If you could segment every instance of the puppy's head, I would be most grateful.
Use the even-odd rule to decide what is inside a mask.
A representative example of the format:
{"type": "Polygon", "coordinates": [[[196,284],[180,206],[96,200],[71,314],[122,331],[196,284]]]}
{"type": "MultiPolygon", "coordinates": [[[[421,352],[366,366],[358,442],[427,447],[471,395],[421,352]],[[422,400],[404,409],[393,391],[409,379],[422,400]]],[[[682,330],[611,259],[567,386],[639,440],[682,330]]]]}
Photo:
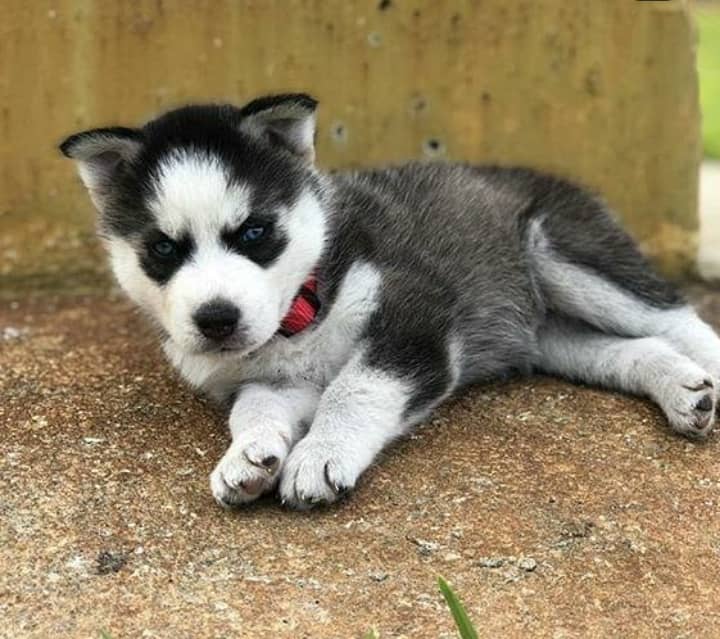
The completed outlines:
{"type": "Polygon", "coordinates": [[[187,353],[232,351],[242,355],[256,349],[275,335],[299,288],[320,258],[326,225],[319,199],[319,183],[312,166],[316,101],[304,94],[260,98],[239,109],[228,105],[192,106],[172,111],[137,129],[119,127],[89,130],[70,136],[60,146],[62,152],[77,162],[80,175],[99,214],[99,232],[106,242],[115,276],[128,295],[158,321],[174,344],[187,353]]]}

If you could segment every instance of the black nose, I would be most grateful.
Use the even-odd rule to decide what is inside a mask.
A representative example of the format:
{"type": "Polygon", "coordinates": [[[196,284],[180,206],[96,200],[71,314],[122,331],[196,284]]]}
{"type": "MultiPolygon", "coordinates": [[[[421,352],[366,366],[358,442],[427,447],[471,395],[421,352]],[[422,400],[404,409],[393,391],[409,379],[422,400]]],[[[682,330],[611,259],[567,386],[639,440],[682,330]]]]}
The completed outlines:
{"type": "Polygon", "coordinates": [[[193,316],[194,321],[202,335],[210,339],[217,340],[224,339],[231,336],[236,329],[240,315],[238,308],[229,302],[220,300],[216,300],[203,305],[197,310],[193,316]]]}

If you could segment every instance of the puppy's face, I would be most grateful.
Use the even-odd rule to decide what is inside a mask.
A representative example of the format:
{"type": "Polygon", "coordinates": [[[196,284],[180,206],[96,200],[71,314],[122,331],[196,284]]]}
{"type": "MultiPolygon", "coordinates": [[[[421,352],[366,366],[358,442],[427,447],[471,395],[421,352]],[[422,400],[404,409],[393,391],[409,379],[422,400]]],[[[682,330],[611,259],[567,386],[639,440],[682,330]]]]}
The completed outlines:
{"type": "Polygon", "coordinates": [[[315,101],[302,95],[261,98],[240,109],[228,106],[195,106],[170,112],[139,129],[98,129],[73,135],[60,146],[64,154],[78,161],[80,173],[100,214],[99,230],[107,245],[115,275],[125,292],[156,319],[176,346],[187,353],[250,353],[275,335],[299,288],[319,259],[324,242],[325,224],[317,179],[312,169],[315,101]]]}

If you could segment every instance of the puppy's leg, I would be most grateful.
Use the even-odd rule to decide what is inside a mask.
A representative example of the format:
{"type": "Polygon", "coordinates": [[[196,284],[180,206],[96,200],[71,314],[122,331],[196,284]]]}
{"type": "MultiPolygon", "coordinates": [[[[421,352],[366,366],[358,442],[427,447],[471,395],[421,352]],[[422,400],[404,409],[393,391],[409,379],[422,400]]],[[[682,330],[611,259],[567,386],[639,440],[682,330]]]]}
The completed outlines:
{"type": "Polygon", "coordinates": [[[229,421],[232,443],[210,477],[212,493],[220,505],[227,507],[251,501],[275,486],[286,458],[292,447],[302,435],[302,423],[311,423],[319,398],[319,392],[309,388],[275,388],[259,384],[250,384],[243,387],[235,400],[229,421]]]}
{"type": "Polygon", "coordinates": [[[559,319],[551,316],[538,333],[539,360],[538,368],[545,372],[573,379],[650,397],[662,408],[672,428],[683,435],[697,437],[705,436],[712,426],[716,401],[710,374],[659,337],[626,338],[605,334],[577,322],[559,319]]]}
{"type": "Polygon", "coordinates": [[[443,287],[433,287],[413,272],[388,269],[383,272],[383,294],[381,303],[369,320],[364,337],[343,367],[322,394],[314,420],[308,433],[291,451],[282,473],[279,489],[281,499],[292,507],[305,508],[320,502],[334,502],[344,491],[354,487],[359,477],[386,445],[424,417],[454,390],[460,377],[462,362],[462,347],[455,331],[455,298],[443,287]]]}
{"type": "Polygon", "coordinates": [[[564,218],[572,231],[560,238],[557,221],[538,219],[533,222],[529,235],[529,248],[535,272],[547,306],[563,315],[580,319],[603,332],[630,337],[661,337],[675,349],[712,374],[716,388],[720,391],[720,339],[713,329],[700,319],[695,312],[670,285],[654,274],[627,236],[604,216],[603,211],[596,211],[592,223],[600,225],[595,237],[588,238],[581,229],[572,227],[572,217],[564,218]]]}
{"type": "Polygon", "coordinates": [[[692,307],[684,306],[673,310],[658,310],[649,312],[642,325],[637,327],[640,331],[648,334],[660,336],[678,351],[684,354],[713,375],[716,391],[720,391],[720,338],[710,326],[700,319],[692,307]]]}
{"type": "Polygon", "coordinates": [[[318,503],[330,503],[355,485],[359,477],[388,443],[401,435],[413,424],[420,420],[451,391],[454,376],[444,376],[446,360],[427,362],[427,368],[423,371],[416,367],[414,375],[410,374],[409,367],[418,365],[418,358],[405,351],[407,368],[397,368],[398,361],[394,359],[391,366],[378,366],[376,362],[371,365],[363,352],[354,356],[322,395],[314,421],[309,432],[292,450],[283,470],[279,490],[282,501],[296,508],[306,508],[318,503]],[[440,383],[435,384],[425,372],[432,374],[431,368],[437,372],[440,383]]]}

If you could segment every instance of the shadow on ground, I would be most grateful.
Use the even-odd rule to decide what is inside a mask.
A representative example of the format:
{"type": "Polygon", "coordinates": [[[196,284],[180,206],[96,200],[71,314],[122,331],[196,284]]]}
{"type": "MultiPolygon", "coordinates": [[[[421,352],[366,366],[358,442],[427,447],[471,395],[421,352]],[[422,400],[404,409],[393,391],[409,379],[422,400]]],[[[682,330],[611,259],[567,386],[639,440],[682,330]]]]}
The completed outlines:
{"type": "MultiPolygon", "coordinates": [[[[455,585],[482,637],[712,637],[720,626],[720,548],[718,436],[701,446],[670,435],[658,410],[645,401],[541,378],[477,388],[440,411],[434,420],[385,455],[383,462],[366,475],[354,497],[332,509],[308,513],[285,512],[272,499],[237,513],[220,510],[211,499],[206,478],[228,442],[221,415],[182,386],[165,364],[145,323],[120,299],[91,297],[53,302],[2,302],[0,321],[0,637],[97,637],[104,628],[116,639],[128,637],[358,637],[374,626],[382,637],[455,637],[452,623],[435,585],[439,574],[455,585]]],[[[720,320],[720,295],[702,296],[708,316],[720,320]]]]}

